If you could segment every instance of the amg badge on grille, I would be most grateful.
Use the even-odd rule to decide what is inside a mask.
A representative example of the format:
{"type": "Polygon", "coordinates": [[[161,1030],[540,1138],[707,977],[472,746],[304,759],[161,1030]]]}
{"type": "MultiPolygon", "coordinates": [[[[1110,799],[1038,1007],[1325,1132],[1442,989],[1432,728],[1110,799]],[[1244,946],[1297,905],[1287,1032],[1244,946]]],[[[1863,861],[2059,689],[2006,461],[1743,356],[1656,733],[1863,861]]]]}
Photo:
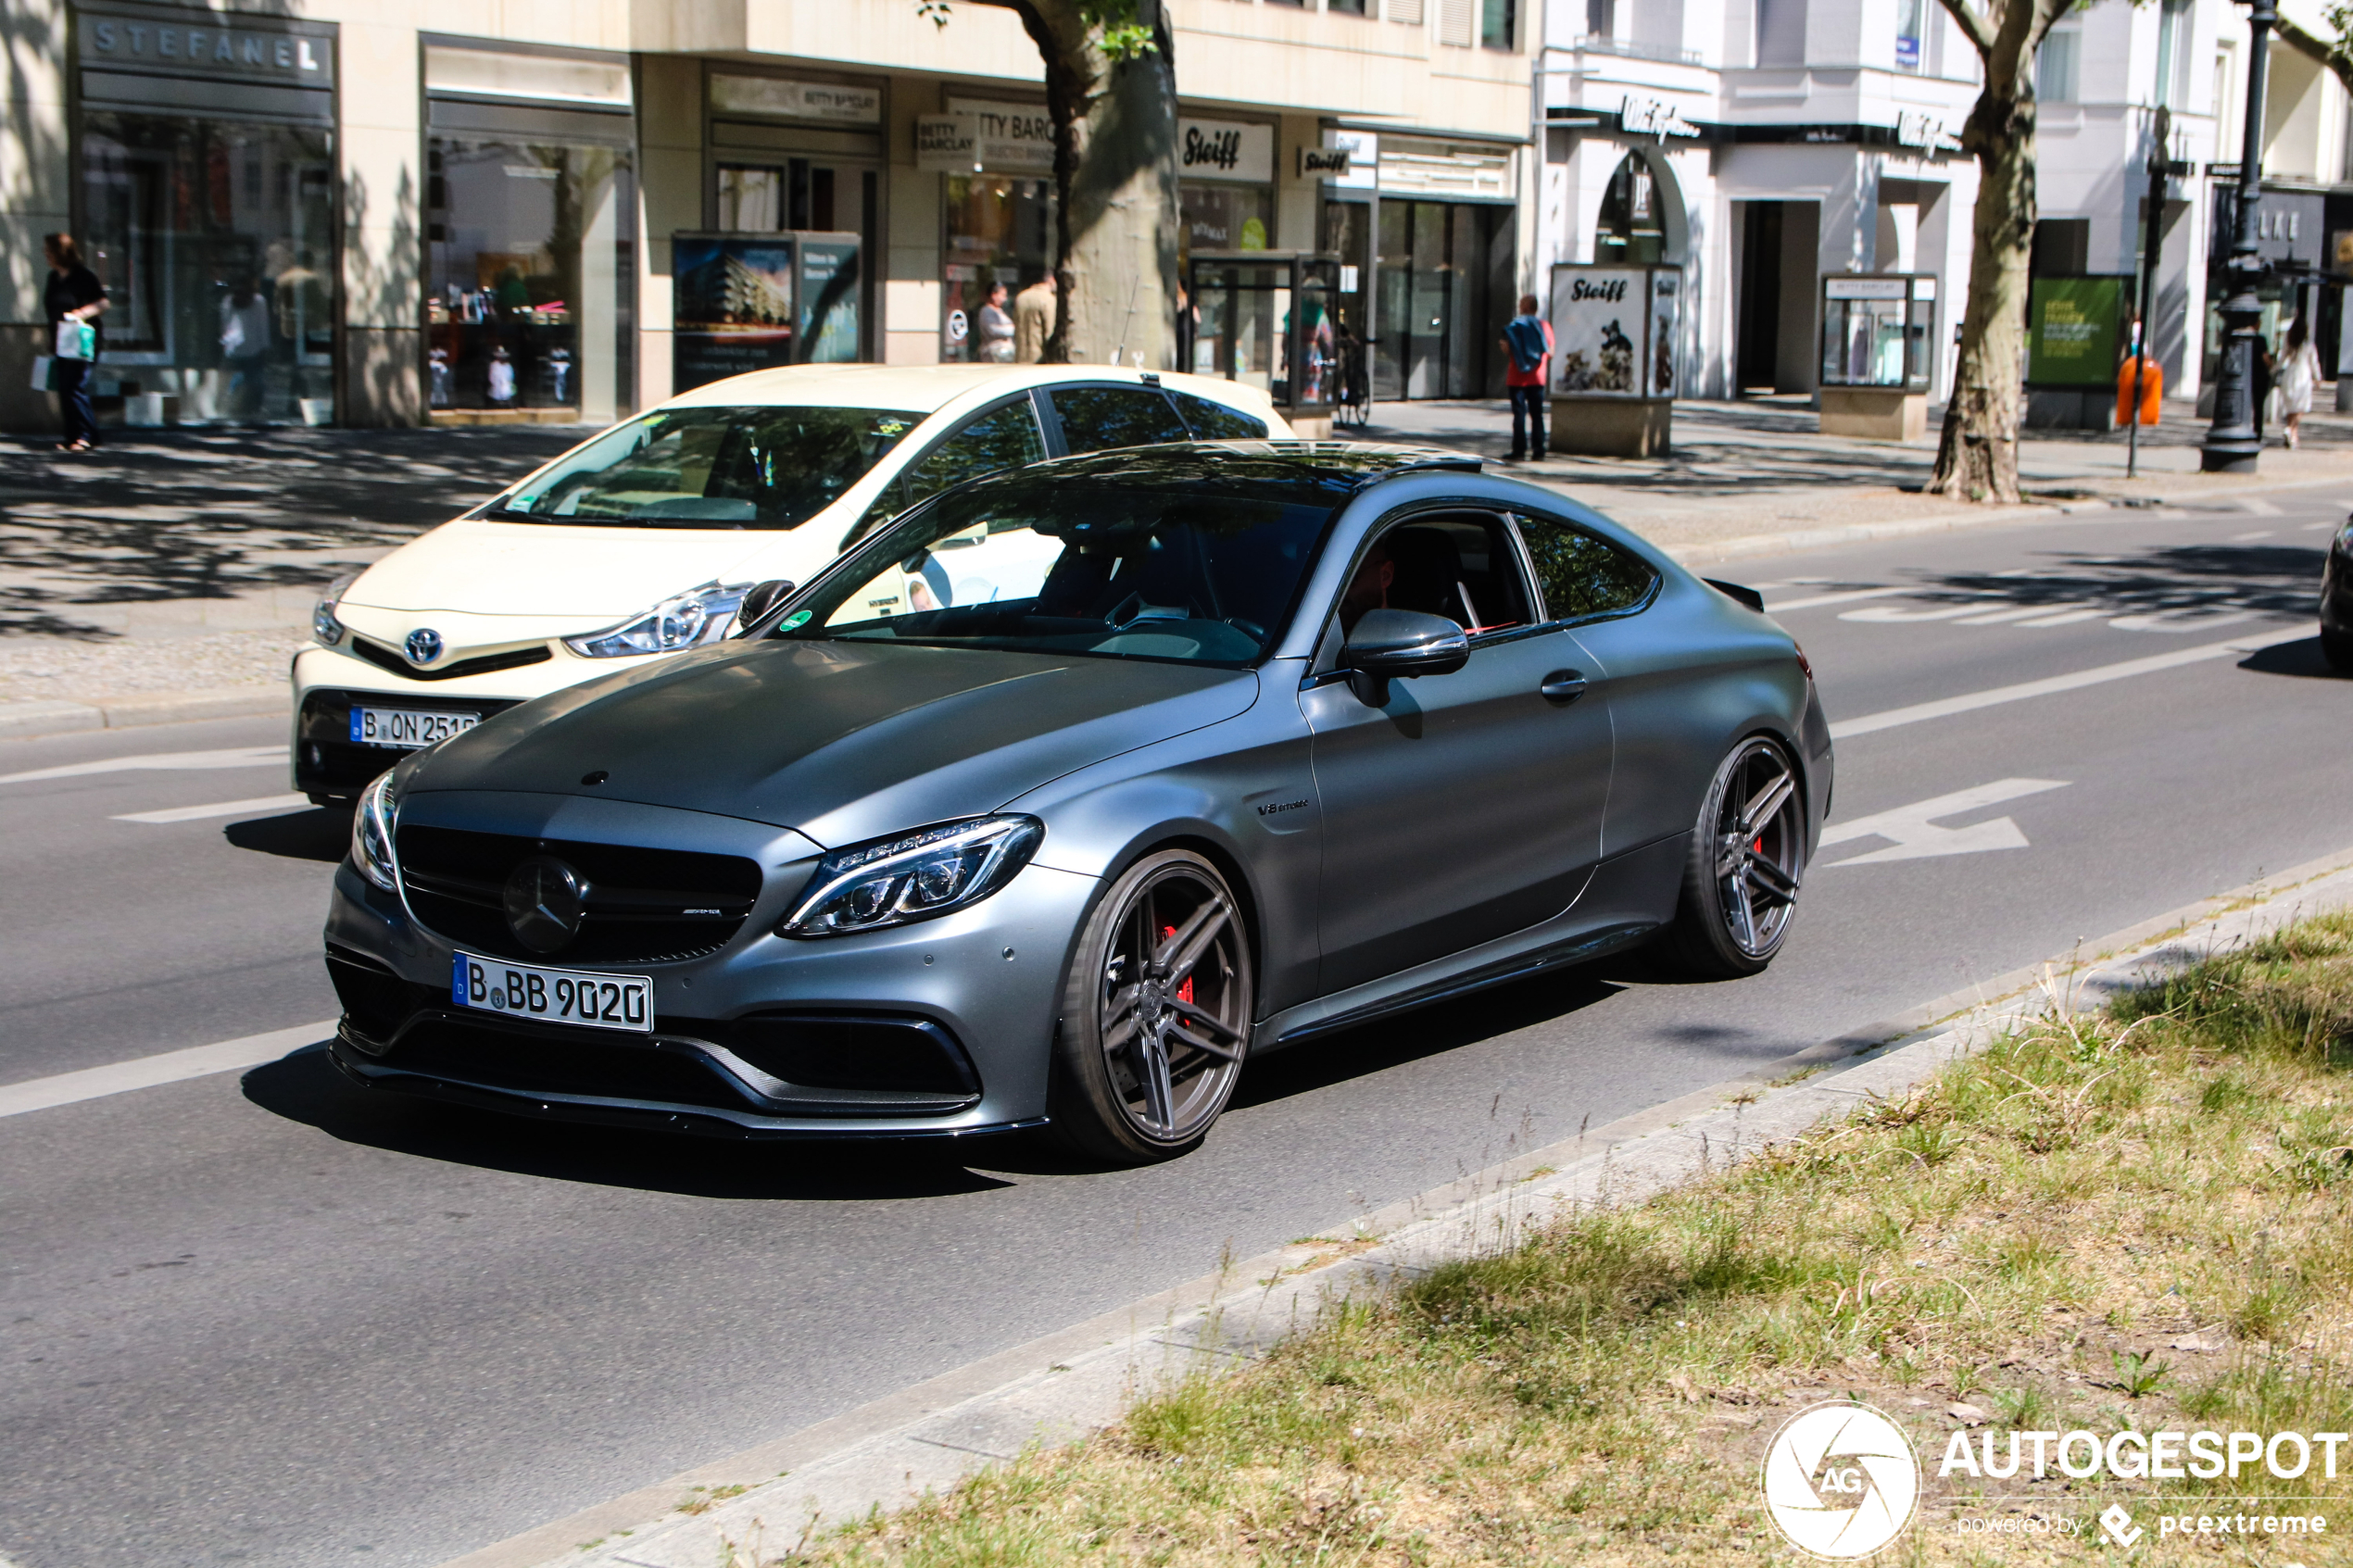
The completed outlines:
{"type": "Polygon", "coordinates": [[[590,885],[573,866],[550,855],[524,859],[512,870],[505,884],[503,902],[509,926],[520,943],[537,954],[553,954],[567,946],[579,931],[590,885]]]}

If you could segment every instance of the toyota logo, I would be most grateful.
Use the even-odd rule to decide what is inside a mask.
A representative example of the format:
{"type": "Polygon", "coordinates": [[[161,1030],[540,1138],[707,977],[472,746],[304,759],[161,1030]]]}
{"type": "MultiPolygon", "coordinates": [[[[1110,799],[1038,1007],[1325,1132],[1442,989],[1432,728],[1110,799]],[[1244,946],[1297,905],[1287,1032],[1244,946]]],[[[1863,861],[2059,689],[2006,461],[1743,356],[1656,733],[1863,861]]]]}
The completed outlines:
{"type": "Polygon", "coordinates": [[[552,954],[565,947],[580,931],[590,884],[570,865],[555,857],[540,856],[526,859],[516,866],[505,883],[503,903],[510,929],[523,946],[537,954],[552,954]]]}
{"type": "Polygon", "coordinates": [[[437,632],[428,627],[414,630],[406,639],[405,649],[409,661],[419,665],[428,664],[439,658],[444,648],[443,639],[437,632]]]}

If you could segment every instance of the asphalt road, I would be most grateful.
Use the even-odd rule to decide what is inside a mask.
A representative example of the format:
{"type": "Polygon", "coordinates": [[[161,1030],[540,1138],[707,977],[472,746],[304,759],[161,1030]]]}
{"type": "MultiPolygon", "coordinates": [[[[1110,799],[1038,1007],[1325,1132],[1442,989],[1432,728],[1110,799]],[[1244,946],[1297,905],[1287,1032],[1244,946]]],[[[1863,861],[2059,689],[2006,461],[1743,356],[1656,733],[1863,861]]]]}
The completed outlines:
{"type": "MultiPolygon", "coordinates": [[[[1831,836],[1869,817],[1886,832],[1836,841],[1815,862],[1792,944],[1768,976],[1708,987],[1662,984],[1639,963],[1509,989],[1268,1059],[1203,1149],[1167,1167],[1111,1174],[1073,1170],[1031,1148],[736,1148],[547,1126],[359,1096],[315,1054],[0,1120],[0,1554],[27,1568],[106,1564],[429,1565],[1196,1275],[1509,1155],[1650,1105],[2210,893],[2353,844],[2344,781],[2353,684],[2327,674],[2309,635],[2253,656],[2227,655],[1861,733],[1843,740],[1831,836]],[[1952,810],[1903,809],[1971,791],[1952,810]]],[[[300,1024],[334,1011],[315,952],[329,872],[345,828],[322,813],[260,807],[175,822],[121,817],[276,795],[283,772],[262,764],[17,775],[74,764],[279,744],[276,725],[236,721],[0,745],[0,1085],[300,1024]]],[[[1745,563],[1810,654],[1834,721],[2242,639],[2307,633],[2322,547],[2348,497],[2317,490],[2196,512],[2102,513],[1745,563]]]]}

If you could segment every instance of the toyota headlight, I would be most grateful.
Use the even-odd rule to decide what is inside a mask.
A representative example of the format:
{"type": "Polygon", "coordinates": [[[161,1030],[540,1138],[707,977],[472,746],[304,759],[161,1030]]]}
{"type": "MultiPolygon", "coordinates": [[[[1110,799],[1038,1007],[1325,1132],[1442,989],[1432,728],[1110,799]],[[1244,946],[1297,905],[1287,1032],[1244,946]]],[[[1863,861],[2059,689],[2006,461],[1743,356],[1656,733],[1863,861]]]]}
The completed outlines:
{"type": "Polygon", "coordinates": [[[824,856],[798,907],[777,928],[778,935],[809,938],[872,930],[924,919],[975,903],[1002,887],[1030,859],[1043,835],[1043,823],[1029,816],[1004,815],[964,820],[834,851],[824,856]]]}
{"type": "Polygon", "coordinates": [[[340,576],[329,585],[314,607],[311,627],[314,638],[324,646],[338,646],[346,633],[336,613],[341,596],[360,575],[356,571],[340,576]]]}
{"type": "Polygon", "coordinates": [[[562,640],[573,652],[587,658],[612,658],[680,651],[724,635],[747,593],[755,584],[711,583],[663,600],[645,613],[613,628],[562,640]]]}
{"type": "Polygon", "coordinates": [[[398,873],[394,844],[396,809],[392,773],[389,770],[366,787],[354,812],[350,855],[354,867],[372,884],[386,891],[397,890],[398,873]]]}

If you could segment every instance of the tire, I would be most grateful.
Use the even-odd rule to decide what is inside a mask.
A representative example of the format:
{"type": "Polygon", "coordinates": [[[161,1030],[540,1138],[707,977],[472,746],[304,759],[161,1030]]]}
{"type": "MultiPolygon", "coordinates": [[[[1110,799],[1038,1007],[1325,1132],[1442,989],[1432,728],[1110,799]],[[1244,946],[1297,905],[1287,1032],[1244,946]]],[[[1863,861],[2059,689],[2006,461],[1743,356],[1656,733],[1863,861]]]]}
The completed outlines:
{"type": "Polygon", "coordinates": [[[2341,673],[2353,673],[2353,635],[2322,627],[2319,633],[2322,649],[2325,659],[2332,669],[2341,673]]]}
{"type": "Polygon", "coordinates": [[[1663,947],[1675,965],[1696,979],[1743,978],[1764,972],[1780,949],[1791,925],[1806,859],[1804,797],[1790,755],[1777,741],[1761,734],[1745,739],[1719,764],[1695,823],[1677,911],[1663,947]]]}
{"type": "Polygon", "coordinates": [[[1166,849],[1145,856],[1121,874],[1097,901],[1076,941],[1066,978],[1049,1108],[1055,1136],[1086,1158],[1124,1165],[1148,1164],[1174,1158],[1197,1147],[1231,1098],[1246,1052],[1255,995],[1249,944],[1237,899],[1214,865],[1189,850],[1166,849]]]}

